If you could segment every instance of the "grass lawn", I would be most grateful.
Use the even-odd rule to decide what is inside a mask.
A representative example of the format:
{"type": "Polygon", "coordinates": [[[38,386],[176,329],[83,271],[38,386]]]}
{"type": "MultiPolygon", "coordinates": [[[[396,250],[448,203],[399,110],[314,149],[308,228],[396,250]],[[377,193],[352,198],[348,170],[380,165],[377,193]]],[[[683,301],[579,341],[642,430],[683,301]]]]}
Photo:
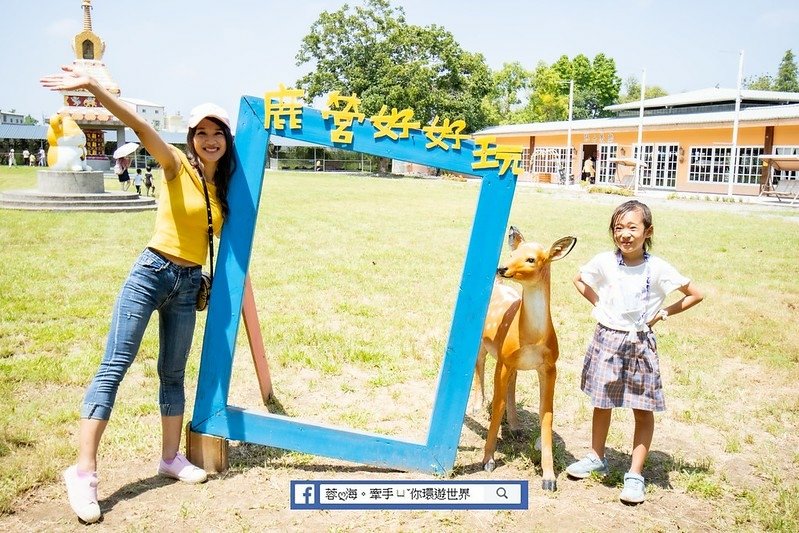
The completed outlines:
{"type": "MultiPolygon", "coordinates": [[[[479,185],[446,180],[392,179],[329,173],[267,173],[250,271],[276,391],[286,413],[309,420],[410,437],[423,438],[448,332],[479,185]]],[[[799,225],[796,218],[758,212],[686,208],[684,202],[641,198],[653,209],[655,251],[696,282],[707,296],[701,305],[657,327],[668,411],[656,417],[655,446],[669,449],[669,456],[653,453],[648,464],[675,491],[705,506],[712,528],[799,529],[799,303],[799,225]]],[[[102,355],[114,298],[132,263],[151,236],[155,213],[58,213],[0,210],[0,240],[5,265],[0,271],[0,516],[18,511],[20,498],[57,481],[61,470],[74,461],[79,403],[102,355]]],[[[612,209],[627,198],[590,195],[568,198],[520,186],[509,219],[529,239],[549,244],[561,236],[576,235],[579,243],[568,257],[553,265],[552,311],[561,346],[555,413],[555,428],[564,437],[555,471],[560,475],[567,461],[566,449],[585,450],[590,423],[590,406],[579,389],[582,356],[593,325],[588,305],[570,283],[580,265],[612,244],[606,231],[612,209]]],[[[138,358],[124,381],[100,454],[104,465],[152,455],[159,449],[156,361],[158,319],[152,320],[138,358]]],[[[230,402],[257,408],[257,393],[241,329],[230,402]]],[[[35,187],[34,168],[0,168],[0,190],[35,187]]],[[[200,314],[187,376],[187,413],[191,414],[205,314],[200,314]]],[[[632,415],[619,412],[610,428],[609,447],[628,449],[632,415]]],[[[520,403],[534,413],[537,409],[537,379],[519,375],[520,403]]],[[[528,456],[508,454],[505,464],[523,476],[537,476],[528,456]]],[[[270,458],[256,453],[256,460],[237,456],[241,468],[270,458]]],[[[289,454],[284,461],[309,461],[300,454],[289,454]]]]}

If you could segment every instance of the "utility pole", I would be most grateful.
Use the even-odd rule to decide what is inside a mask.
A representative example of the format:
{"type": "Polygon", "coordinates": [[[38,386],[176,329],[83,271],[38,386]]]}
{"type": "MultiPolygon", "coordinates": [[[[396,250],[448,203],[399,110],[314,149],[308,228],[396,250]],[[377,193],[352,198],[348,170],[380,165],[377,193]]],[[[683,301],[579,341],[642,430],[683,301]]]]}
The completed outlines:
{"type": "Polygon", "coordinates": [[[743,75],[744,50],[740,50],[739,61],[737,84],[737,91],[733,127],[731,163],[728,180],[728,189],[727,196],[733,196],[733,188],[737,175],[738,160],[739,158],[737,142],[738,138],[739,119],[741,99],[741,95],[743,75]]]}
{"type": "MultiPolygon", "coordinates": [[[[644,152],[642,144],[643,126],[644,108],[645,90],[646,70],[642,69],[639,109],[639,119],[637,140],[638,150],[638,157],[636,157],[635,168],[635,175],[634,192],[637,196],[639,186],[640,176],[641,162],[644,152]]],[[[635,151],[633,151],[633,156],[635,156],[635,151]]]]}
{"type": "Polygon", "coordinates": [[[572,131],[573,109],[574,85],[574,81],[573,79],[569,81],[569,96],[568,119],[567,148],[567,155],[566,182],[570,181],[572,174],[572,165],[573,161],[572,146],[572,131]]]}

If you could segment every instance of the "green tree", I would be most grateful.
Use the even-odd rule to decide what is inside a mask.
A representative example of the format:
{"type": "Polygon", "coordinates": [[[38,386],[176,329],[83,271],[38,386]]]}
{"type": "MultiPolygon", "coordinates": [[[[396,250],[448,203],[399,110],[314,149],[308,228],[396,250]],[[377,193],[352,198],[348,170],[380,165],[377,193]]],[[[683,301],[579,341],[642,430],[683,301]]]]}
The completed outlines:
{"type": "MultiPolygon", "coordinates": [[[[574,80],[575,84],[575,95],[582,91],[588,91],[594,84],[594,78],[593,67],[590,59],[583,54],[578,54],[572,61],[566,55],[562,55],[551,67],[563,81],[574,80]]],[[[560,92],[568,93],[568,87],[564,85],[559,88],[560,92]]]]}
{"type": "Polygon", "coordinates": [[[797,75],[797,66],[794,54],[790,48],[785,53],[778,68],[778,72],[776,78],[769,74],[765,74],[754,77],[750,77],[745,79],[743,84],[745,88],[753,90],[761,90],[780,91],[795,92],[799,91],[799,78],[797,75]]]}
{"type": "Polygon", "coordinates": [[[774,90],[774,81],[771,76],[766,74],[755,77],[749,77],[743,80],[743,87],[747,89],[754,90],[764,90],[769,91],[774,90]]]}
{"type": "MultiPolygon", "coordinates": [[[[623,83],[625,89],[624,93],[619,96],[619,103],[626,103],[640,100],[641,85],[639,79],[633,76],[629,76],[623,83]]],[[[662,87],[655,85],[648,85],[645,89],[645,99],[655,98],[669,95],[662,87]]]]}
{"type": "Polygon", "coordinates": [[[578,119],[595,118],[609,115],[604,108],[617,102],[621,85],[621,80],[617,73],[614,60],[600,53],[591,60],[581,53],[571,60],[564,54],[550,67],[540,63],[536,70],[534,78],[534,90],[527,108],[527,114],[537,120],[565,120],[568,116],[568,104],[569,80],[574,80],[573,118],[578,119]]]}
{"type": "Polygon", "coordinates": [[[36,125],[40,122],[38,120],[34,118],[30,115],[26,115],[23,119],[23,124],[30,125],[36,125]]]}
{"type": "Polygon", "coordinates": [[[595,95],[598,106],[595,116],[608,116],[611,114],[603,109],[604,107],[615,104],[618,100],[620,90],[622,82],[616,71],[615,60],[600,53],[595,56],[592,63],[592,81],[591,88],[595,95]]]}
{"type": "Polygon", "coordinates": [[[793,52],[790,48],[785,53],[779,66],[776,78],[773,85],[773,90],[780,91],[796,92],[799,91],[799,79],[797,76],[797,66],[793,52]]]}
{"type": "Polygon", "coordinates": [[[342,94],[357,94],[361,101],[361,109],[367,116],[379,112],[382,106],[413,109],[417,120],[427,124],[434,117],[464,119],[470,131],[489,125],[489,108],[483,100],[491,93],[491,72],[482,55],[464,51],[449,32],[437,25],[421,27],[406,23],[403,7],[392,7],[390,0],[366,0],[363,5],[352,9],[347,5],[334,12],[323,11],[305,36],[296,58],[298,66],[312,63],[313,69],[297,81],[297,86],[305,90],[308,98],[313,99],[338,89],[342,94]]]}
{"type": "Polygon", "coordinates": [[[504,63],[502,69],[492,74],[492,89],[490,94],[486,97],[489,109],[489,122],[506,124],[515,122],[519,111],[523,108],[522,103],[529,98],[527,93],[532,84],[533,74],[525,69],[519,62],[504,63]]]}
{"type": "Polygon", "coordinates": [[[547,66],[545,62],[539,62],[532,76],[532,86],[533,90],[526,106],[519,114],[519,122],[542,122],[564,120],[568,117],[568,81],[564,81],[554,67],[547,66]]]}

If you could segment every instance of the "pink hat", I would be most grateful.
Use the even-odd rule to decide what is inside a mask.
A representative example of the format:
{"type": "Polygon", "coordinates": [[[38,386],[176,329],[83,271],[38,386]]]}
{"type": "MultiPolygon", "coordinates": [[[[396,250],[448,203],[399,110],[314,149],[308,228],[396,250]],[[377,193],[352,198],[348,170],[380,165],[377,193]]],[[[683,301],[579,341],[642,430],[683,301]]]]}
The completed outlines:
{"type": "Polygon", "coordinates": [[[212,117],[217,119],[224,123],[230,129],[230,121],[227,112],[221,107],[212,103],[204,103],[195,107],[191,110],[188,122],[188,126],[191,128],[195,128],[200,122],[204,118],[212,117]]]}

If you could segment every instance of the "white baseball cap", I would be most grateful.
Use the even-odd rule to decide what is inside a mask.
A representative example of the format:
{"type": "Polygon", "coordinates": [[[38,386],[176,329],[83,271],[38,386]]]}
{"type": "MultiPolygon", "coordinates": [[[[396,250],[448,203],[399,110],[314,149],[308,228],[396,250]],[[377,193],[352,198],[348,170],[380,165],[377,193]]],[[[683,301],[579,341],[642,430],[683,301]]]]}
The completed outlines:
{"type": "Polygon", "coordinates": [[[217,119],[224,123],[230,129],[230,123],[229,116],[223,108],[213,103],[204,103],[195,107],[191,110],[188,122],[188,126],[191,128],[195,128],[203,118],[212,117],[217,119]]]}

